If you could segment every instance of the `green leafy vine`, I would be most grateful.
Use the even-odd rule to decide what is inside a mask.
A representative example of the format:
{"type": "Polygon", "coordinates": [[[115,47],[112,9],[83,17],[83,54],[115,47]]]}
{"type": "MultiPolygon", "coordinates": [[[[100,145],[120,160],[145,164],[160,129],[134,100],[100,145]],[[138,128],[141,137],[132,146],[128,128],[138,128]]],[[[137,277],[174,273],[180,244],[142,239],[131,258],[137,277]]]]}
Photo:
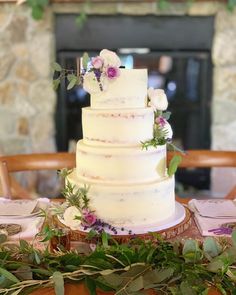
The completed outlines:
{"type": "MultiPolygon", "coordinates": [[[[33,19],[37,20],[41,20],[44,16],[44,14],[47,8],[50,4],[50,0],[26,0],[27,5],[31,8],[31,12],[33,19]]],[[[87,14],[86,12],[89,6],[91,6],[91,0],[85,0],[80,14],[77,16],[76,20],[76,24],[81,28],[86,21],[87,19],[87,14]]],[[[156,2],[158,9],[162,10],[166,10],[170,8],[172,0],[156,0],[156,2]]],[[[226,5],[227,10],[231,12],[233,11],[236,5],[236,0],[227,0],[226,5]]],[[[192,4],[195,0],[183,0],[188,6],[192,4]]]]}
{"type": "Polygon", "coordinates": [[[175,241],[174,243],[163,241],[158,235],[154,235],[151,241],[132,240],[127,244],[117,244],[104,233],[94,251],[91,249],[89,243],[74,250],[65,252],[61,251],[52,253],[47,250],[38,250],[32,244],[21,240],[19,245],[5,244],[0,245],[0,294],[6,295],[15,294],[27,294],[38,288],[47,287],[54,287],[56,294],[64,294],[64,283],[84,283],[88,288],[91,295],[96,293],[97,288],[106,291],[112,291],[117,295],[129,294],[134,295],[142,294],[147,289],[154,289],[160,294],[207,294],[212,286],[223,294],[235,295],[236,285],[236,232],[233,232],[232,240],[226,245],[224,240],[216,240],[211,237],[206,238],[203,244],[191,239],[180,242],[175,241]]]}

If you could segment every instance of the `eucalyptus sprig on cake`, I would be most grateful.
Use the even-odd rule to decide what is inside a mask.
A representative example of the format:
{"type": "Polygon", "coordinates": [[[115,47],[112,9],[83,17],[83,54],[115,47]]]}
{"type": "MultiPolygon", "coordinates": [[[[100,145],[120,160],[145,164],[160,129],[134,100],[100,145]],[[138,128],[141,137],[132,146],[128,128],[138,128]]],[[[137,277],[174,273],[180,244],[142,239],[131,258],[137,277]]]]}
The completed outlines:
{"type": "Polygon", "coordinates": [[[20,241],[19,245],[0,244],[1,279],[0,284],[0,294],[8,295],[13,294],[28,294],[37,288],[50,287],[54,288],[57,295],[64,294],[64,283],[85,283],[91,295],[95,295],[97,288],[105,292],[110,291],[117,295],[125,294],[136,295],[144,294],[144,290],[153,289],[160,294],[192,294],[207,295],[212,286],[222,294],[235,294],[236,286],[236,230],[232,235],[232,240],[226,244],[211,237],[205,239],[203,243],[190,239],[183,241],[168,242],[164,241],[157,235],[153,235],[153,241],[141,241],[136,239],[127,244],[108,243],[110,238],[105,234],[93,251],[89,246],[66,252],[60,251],[53,253],[38,250],[32,245],[25,241],[20,241]]]}
{"type": "Polygon", "coordinates": [[[144,142],[141,142],[143,148],[147,149],[152,146],[155,147],[169,143],[172,139],[173,133],[172,129],[168,121],[171,115],[171,112],[167,111],[166,110],[168,106],[168,101],[165,93],[164,90],[160,89],[155,89],[151,87],[151,88],[148,89],[148,106],[152,108],[154,112],[153,138],[144,142]]]}
{"type": "MultiPolygon", "coordinates": [[[[117,233],[117,228],[97,217],[96,212],[90,208],[90,200],[88,196],[90,186],[85,184],[79,188],[73,185],[67,180],[66,181],[65,187],[62,192],[62,193],[65,198],[65,202],[61,205],[54,205],[50,210],[53,216],[59,216],[59,220],[63,222],[63,224],[73,230],[82,230],[80,229],[91,231],[90,236],[102,233],[103,232],[108,231],[116,235],[117,233]]],[[[60,173],[60,175],[65,177],[70,173],[67,169],[63,169],[60,173]]],[[[128,234],[132,234],[132,230],[121,228],[120,231],[126,231],[128,234]]]]}
{"type": "MultiPolygon", "coordinates": [[[[172,112],[166,111],[168,106],[168,102],[167,97],[163,89],[158,89],[148,88],[148,100],[149,101],[148,105],[153,108],[154,112],[154,121],[153,134],[153,138],[144,142],[141,142],[143,149],[147,149],[151,147],[157,148],[158,146],[166,144],[175,150],[179,151],[183,154],[183,151],[179,149],[172,143],[172,139],[173,133],[171,126],[168,122],[172,112]]],[[[167,171],[168,175],[171,176],[177,171],[178,165],[182,162],[182,157],[178,154],[174,155],[169,164],[167,171]]]]}

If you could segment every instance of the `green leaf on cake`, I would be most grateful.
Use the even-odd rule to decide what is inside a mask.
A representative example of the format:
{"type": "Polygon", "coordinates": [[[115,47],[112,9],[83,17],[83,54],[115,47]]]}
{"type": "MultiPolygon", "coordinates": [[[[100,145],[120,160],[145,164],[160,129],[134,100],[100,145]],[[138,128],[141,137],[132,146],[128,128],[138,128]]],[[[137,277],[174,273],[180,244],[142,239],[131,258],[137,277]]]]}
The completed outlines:
{"type": "Polygon", "coordinates": [[[61,65],[56,62],[55,61],[52,65],[52,69],[55,71],[60,72],[62,71],[62,69],[61,65]]]}
{"type": "Polygon", "coordinates": [[[108,247],[108,245],[109,235],[104,231],[103,231],[101,236],[102,238],[102,243],[104,247],[108,247]]]}
{"type": "Polygon", "coordinates": [[[87,66],[90,58],[89,57],[88,53],[86,52],[85,52],[82,57],[82,64],[84,69],[87,69],[87,66]]]}
{"type": "Polygon", "coordinates": [[[162,117],[168,121],[171,115],[171,112],[169,111],[164,112],[162,113],[162,117]]]}
{"type": "Polygon", "coordinates": [[[73,74],[69,74],[68,76],[67,74],[67,79],[69,82],[68,87],[67,85],[67,90],[73,89],[72,88],[76,85],[77,85],[79,81],[77,76],[76,76],[73,74]]]}
{"type": "Polygon", "coordinates": [[[174,155],[172,159],[170,161],[168,169],[168,174],[170,177],[176,173],[178,167],[182,160],[182,157],[179,155],[174,155]]]}
{"type": "Polygon", "coordinates": [[[73,74],[68,74],[67,76],[67,80],[70,82],[77,79],[77,78],[78,77],[73,74]]]}

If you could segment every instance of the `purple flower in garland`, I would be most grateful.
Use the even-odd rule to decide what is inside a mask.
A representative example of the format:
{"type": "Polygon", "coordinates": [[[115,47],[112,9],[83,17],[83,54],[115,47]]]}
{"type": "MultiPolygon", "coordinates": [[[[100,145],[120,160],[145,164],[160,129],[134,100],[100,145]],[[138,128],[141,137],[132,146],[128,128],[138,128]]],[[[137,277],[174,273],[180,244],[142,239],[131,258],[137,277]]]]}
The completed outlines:
{"type": "Polygon", "coordinates": [[[117,67],[112,67],[110,66],[107,68],[105,73],[109,80],[110,79],[112,80],[117,78],[120,74],[120,69],[117,67]]]}

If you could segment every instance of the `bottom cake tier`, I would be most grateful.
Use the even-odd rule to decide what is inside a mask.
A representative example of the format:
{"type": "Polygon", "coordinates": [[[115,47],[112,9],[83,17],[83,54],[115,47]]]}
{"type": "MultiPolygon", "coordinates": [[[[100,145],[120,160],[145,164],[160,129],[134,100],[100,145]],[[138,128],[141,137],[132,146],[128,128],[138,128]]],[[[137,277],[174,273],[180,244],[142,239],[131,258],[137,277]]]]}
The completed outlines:
{"type": "Polygon", "coordinates": [[[97,217],[115,227],[119,227],[132,228],[138,226],[147,226],[151,224],[156,224],[161,223],[175,214],[175,208],[174,177],[166,177],[159,181],[136,184],[106,184],[91,182],[85,182],[83,178],[78,177],[75,170],[71,174],[67,176],[67,181],[73,185],[79,187],[84,186],[84,184],[89,185],[88,197],[90,201],[90,209],[95,211],[97,217]]]}

